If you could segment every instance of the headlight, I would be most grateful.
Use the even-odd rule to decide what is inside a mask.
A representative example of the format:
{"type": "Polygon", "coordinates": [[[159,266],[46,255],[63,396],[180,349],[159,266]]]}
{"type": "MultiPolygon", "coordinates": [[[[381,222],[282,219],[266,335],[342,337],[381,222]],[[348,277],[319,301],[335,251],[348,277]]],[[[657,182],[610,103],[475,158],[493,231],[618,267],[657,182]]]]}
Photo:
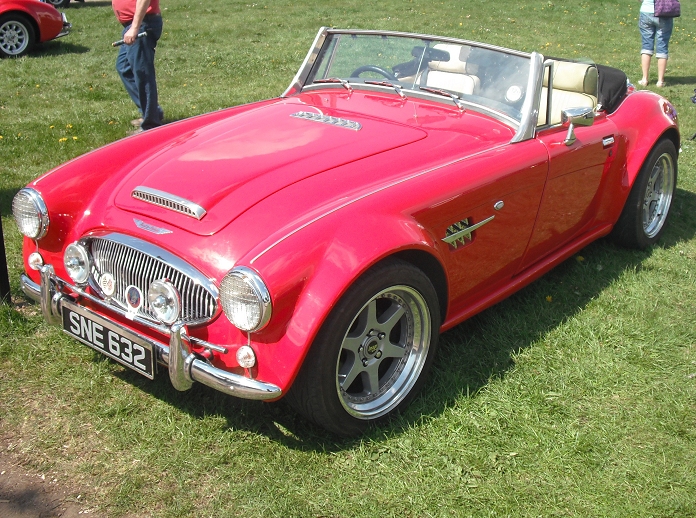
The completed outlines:
{"type": "Polygon", "coordinates": [[[270,294],[260,277],[256,272],[246,267],[236,267],[223,278],[220,287],[220,297],[224,313],[233,325],[242,331],[253,332],[262,329],[270,319],[272,311],[270,294]]]}
{"type": "Polygon", "coordinates": [[[31,188],[22,188],[15,196],[13,200],[12,207],[13,215],[21,233],[27,237],[33,239],[39,239],[45,236],[49,225],[48,210],[40,194],[35,190],[31,188]]]}
{"type": "Polygon", "coordinates": [[[181,306],[180,295],[174,286],[167,280],[156,280],[151,283],[148,292],[148,301],[153,311],[159,320],[164,323],[170,325],[176,322],[179,317],[181,306]]]}
{"type": "Polygon", "coordinates": [[[90,262],[88,253],[85,247],[78,243],[72,243],[66,249],[64,255],[64,264],[68,273],[75,283],[80,284],[86,283],[90,274],[90,262]]]}

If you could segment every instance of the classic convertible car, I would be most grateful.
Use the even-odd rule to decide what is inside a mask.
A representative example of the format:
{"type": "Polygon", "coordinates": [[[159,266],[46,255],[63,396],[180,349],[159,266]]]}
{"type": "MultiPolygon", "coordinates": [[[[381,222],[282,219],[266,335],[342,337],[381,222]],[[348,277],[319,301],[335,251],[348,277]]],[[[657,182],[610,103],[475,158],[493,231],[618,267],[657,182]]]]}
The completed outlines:
{"type": "Polygon", "coordinates": [[[57,167],[18,191],[12,211],[24,238],[23,292],[40,303],[44,317],[76,339],[151,379],[164,369],[176,389],[185,391],[196,381],[235,397],[272,401],[285,396],[302,415],[339,434],[355,434],[403,409],[423,384],[435,354],[439,334],[515,292],[596,239],[607,235],[628,246],[643,248],[655,242],[663,232],[676,186],[680,138],[674,106],[655,93],[634,90],[621,71],[588,63],[571,62],[457,39],[391,32],[321,29],[291,85],[280,97],[194,117],[118,141],[57,167]]]}
{"type": "Polygon", "coordinates": [[[36,43],[52,40],[67,35],[71,29],[71,25],[64,14],[59,12],[51,5],[46,3],[42,0],[0,0],[0,57],[19,57],[30,51],[36,43]]]}

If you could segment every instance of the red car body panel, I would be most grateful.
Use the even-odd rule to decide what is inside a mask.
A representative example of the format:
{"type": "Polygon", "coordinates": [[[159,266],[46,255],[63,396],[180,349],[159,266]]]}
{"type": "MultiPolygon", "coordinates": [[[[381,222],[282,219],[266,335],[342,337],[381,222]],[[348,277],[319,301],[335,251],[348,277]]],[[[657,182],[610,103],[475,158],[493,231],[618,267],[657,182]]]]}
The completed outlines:
{"type": "Polygon", "coordinates": [[[57,37],[63,30],[63,20],[59,11],[49,4],[33,0],[0,0],[0,15],[10,12],[24,13],[28,19],[33,21],[35,29],[37,29],[37,40],[43,42],[51,40],[57,37]]]}
{"type": "MultiPolygon", "coordinates": [[[[508,124],[475,110],[460,110],[455,105],[414,98],[403,99],[394,94],[328,88],[199,116],[119,141],[58,167],[29,185],[42,195],[50,211],[51,227],[40,243],[44,261],[55,266],[57,277],[69,278],[63,263],[64,247],[86,235],[113,232],[134,236],[164,249],[192,264],[217,285],[234,265],[245,265],[261,274],[272,296],[273,316],[270,325],[249,337],[234,327],[220,311],[209,324],[188,329],[191,336],[230,347],[228,355],[215,353],[209,359],[214,366],[244,375],[233,353],[248,342],[259,359],[249,376],[276,385],[284,392],[290,387],[321,326],[348,288],[368,269],[389,256],[405,257],[426,271],[441,295],[443,332],[521,288],[593,240],[608,233],[619,216],[638,171],[659,136],[670,135],[678,142],[676,116],[671,105],[655,94],[631,91],[615,113],[597,115],[593,126],[576,128],[578,143],[571,148],[564,143],[568,128],[557,126],[539,131],[538,137],[511,144],[515,132],[508,124]],[[132,190],[139,186],[168,191],[204,206],[209,211],[200,221],[132,198],[132,190]],[[358,132],[292,117],[299,110],[359,122],[363,129],[358,132]],[[485,233],[476,231],[455,246],[442,241],[451,225],[464,220],[470,225],[487,221],[485,233]],[[136,226],[135,220],[172,231],[167,234],[153,234],[136,226]]],[[[120,325],[152,337],[154,332],[120,315],[109,316],[120,325]]],[[[28,265],[29,254],[36,250],[33,240],[25,239],[24,256],[27,275],[38,284],[40,275],[28,265]]],[[[102,311],[87,299],[83,305],[102,311]]]]}

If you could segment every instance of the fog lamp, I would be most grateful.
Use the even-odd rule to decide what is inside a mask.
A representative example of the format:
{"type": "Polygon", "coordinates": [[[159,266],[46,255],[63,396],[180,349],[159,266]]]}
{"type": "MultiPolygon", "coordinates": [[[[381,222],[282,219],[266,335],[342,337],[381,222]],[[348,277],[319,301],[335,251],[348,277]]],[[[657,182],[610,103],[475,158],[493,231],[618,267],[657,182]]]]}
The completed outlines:
{"type": "Polygon", "coordinates": [[[170,325],[177,321],[179,317],[181,306],[180,296],[176,288],[167,280],[156,280],[150,284],[148,291],[148,299],[150,306],[158,319],[163,323],[170,325]]]}
{"type": "Polygon", "coordinates": [[[256,359],[255,354],[253,350],[250,346],[244,345],[239,348],[236,353],[236,358],[240,367],[248,369],[254,367],[256,363],[256,359]]]}
{"type": "Polygon", "coordinates": [[[44,201],[39,193],[35,190],[31,188],[22,188],[15,196],[12,203],[12,212],[17,225],[21,233],[25,236],[32,239],[39,239],[45,235],[48,229],[49,223],[48,211],[44,201]]]}
{"type": "Polygon", "coordinates": [[[75,283],[80,284],[85,284],[89,278],[90,270],[90,266],[89,255],[85,247],[79,243],[72,243],[66,249],[64,255],[64,264],[68,273],[75,283]]]}
{"type": "Polygon", "coordinates": [[[272,310],[270,294],[264,283],[258,274],[249,268],[241,266],[233,269],[224,277],[220,285],[220,298],[225,314],[232,324],[242,331],[253,332],[262,329],[268,322],[271,316],[272,310]]]}

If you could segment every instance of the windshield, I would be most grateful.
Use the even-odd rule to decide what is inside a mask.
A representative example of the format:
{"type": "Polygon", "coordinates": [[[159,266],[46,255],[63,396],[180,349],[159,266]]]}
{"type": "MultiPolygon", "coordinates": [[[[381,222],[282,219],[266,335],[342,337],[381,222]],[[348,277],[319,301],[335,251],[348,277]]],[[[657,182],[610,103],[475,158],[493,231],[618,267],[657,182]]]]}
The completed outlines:
{"type": "Polygon", "coordinates": [[[457,43],[426,38],[387,34],[329,33],[322,45],[305,85],[336,83],[348,88],[359,88],[364,85],[375,85],[394,89],[402,97],[416,93],[436,96],[444,102],[454,103],[461,108],[479,106],[502,114],[519,122],[522,116],[521,111],[526,92],[530,70],[530,57],[510,51],[468,43],[457,43]]]}

